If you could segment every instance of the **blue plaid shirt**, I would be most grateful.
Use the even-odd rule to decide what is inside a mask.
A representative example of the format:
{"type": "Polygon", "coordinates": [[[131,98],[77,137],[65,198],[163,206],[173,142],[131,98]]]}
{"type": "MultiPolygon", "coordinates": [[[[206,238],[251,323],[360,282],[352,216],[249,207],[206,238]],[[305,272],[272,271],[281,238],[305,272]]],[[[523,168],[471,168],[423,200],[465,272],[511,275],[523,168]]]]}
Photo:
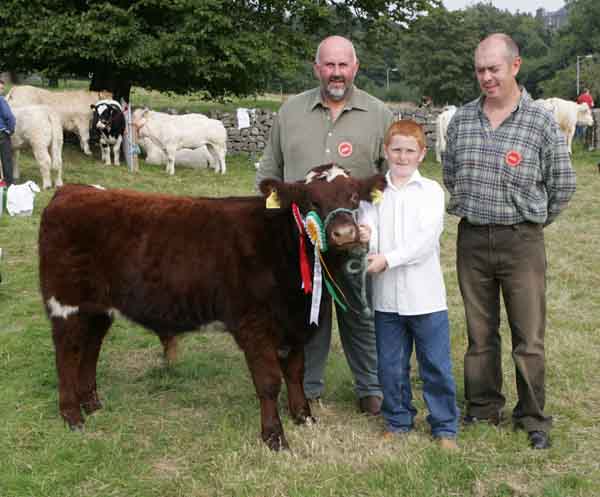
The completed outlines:
{"type": "Polygon", "coordinates": [[[473,224],[493,224],[510,225],[526,221],[546,225],[552,222],[566,205],[575,192],[575,173],[572,167],[565,138],[550,112],[531,99],[526,90],[522,89],[521,98],[512,113],[495,131],[483,111],[483,98],[479,98],[459,108],[449,124],[446,152],[442,156],[444,183],[451,195],[447,209],[449,213],[466,219],[473,224]]]}

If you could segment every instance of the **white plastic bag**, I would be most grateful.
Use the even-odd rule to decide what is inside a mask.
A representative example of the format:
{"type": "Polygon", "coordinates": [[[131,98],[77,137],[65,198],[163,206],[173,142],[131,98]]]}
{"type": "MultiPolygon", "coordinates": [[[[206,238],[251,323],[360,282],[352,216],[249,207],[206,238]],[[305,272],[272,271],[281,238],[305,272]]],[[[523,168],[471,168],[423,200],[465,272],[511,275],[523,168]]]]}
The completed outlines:
{"type": "Polygon", "coordinates": [[[8,213],[12,216],[18,215],[27,216],[31,215],[33,211],[35,194],[41,192],[39,187],[34,181],[29,181],[18,185],[12,184],[7,191],[7,203],[6,205],[8,213]]]}

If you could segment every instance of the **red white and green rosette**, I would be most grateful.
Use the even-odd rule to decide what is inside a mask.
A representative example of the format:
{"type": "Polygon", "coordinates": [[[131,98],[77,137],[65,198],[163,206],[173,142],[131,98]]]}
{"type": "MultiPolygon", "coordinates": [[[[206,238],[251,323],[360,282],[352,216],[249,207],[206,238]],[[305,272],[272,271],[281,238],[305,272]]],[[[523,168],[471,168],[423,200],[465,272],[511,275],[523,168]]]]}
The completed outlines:
{"type": "Polygon", "coordinates": [[[305,220],[305,227],[309,238],[315,247],[322,252],[327,251],[327,243],[325,229],[322,220],[316,211],[311,211],[307,213],[305,220]]]}
{"type": "Polygon", "coordinates": [[[323,279],[322,273],[320,252],[327,249],[326,235],[324,227],[319,215],[314,210],[307,213],[305,220],[305,227],[307,235],[314,246],[314,260],[311,309],[310,318],[309,323],[318,325],[323,279]]]}

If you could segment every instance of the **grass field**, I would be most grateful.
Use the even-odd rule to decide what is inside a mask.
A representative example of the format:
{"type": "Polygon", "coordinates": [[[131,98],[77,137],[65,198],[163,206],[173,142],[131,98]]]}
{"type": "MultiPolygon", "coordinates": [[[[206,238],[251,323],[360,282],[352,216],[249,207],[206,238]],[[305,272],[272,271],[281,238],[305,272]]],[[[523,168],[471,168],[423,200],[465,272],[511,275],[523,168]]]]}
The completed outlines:
{"type": "MultiPolygon", "coordinates": [[[[85,433],[71,433],[64,425],[57,411],[57,383],[50,329],[39,298],[37,268],[37,234],[40,214],[53,192],[39,194],[32,217],[0,217],[0,245],[4,250],[0,296],[0,497],[170,497],[241,496],[438,497],[461,496],[486,497],[567,497],[600,495],[600,295],[600,176],[596,167],[600,154],[574,149],[579,188],[569,209],[546,232],[548,262],[547,411],[554,416],[553,447],[547,451],[529,450],[525,434],[513,432],[509,422],[498,427],[476,426],[459,433],[460,452],[451,455],[441,452],[429,439],[419,381],[413,378],[419,416],[414,434],[388,443],[381,440],[382,421],[357,413],[350,376],[337,338],[328,363],[324,405],[316,411],[320,423],[311,427],[295,427],[282,407],[283,421],[292,451],[272,454],[260,440],[258,403],[243,358],[230,336],[214,328],[182,339],[179,361],[169,369],[162,364],[160,342],[151,334],[124,320],[117,321],[105,342],[99,364],[98,386],[105,408],[87,419],[85,433]]],[[[228,156],[228,174],[220,177],[207,170],[195,171],[178,168],[175,177],[168,177],[160,167],[142,165],[141,172],[132,176],[125,168],[103,167],[98,159],[85,158],[73,145],[64,147],[65,180],[152,191],[218,196],[252,194],[255,169],[246,156],[228,156]]],[[[448,218],[442,242],[442,256],[449,298],[454,369],[462,405],[462,360],[466,344],[462,302],[456,285],[454,245],[457,220],[448,218]]],[[[505,387],[509,408],[515,403],[515,391],[508,330],[503,320],[505,387]]],[[[40,183],[39,171],[27,155],[21,162],[22,181],[30,179],[40,183]]],[[[441,181],[439,165],[426,161],[424,174],[441,181]]]]}

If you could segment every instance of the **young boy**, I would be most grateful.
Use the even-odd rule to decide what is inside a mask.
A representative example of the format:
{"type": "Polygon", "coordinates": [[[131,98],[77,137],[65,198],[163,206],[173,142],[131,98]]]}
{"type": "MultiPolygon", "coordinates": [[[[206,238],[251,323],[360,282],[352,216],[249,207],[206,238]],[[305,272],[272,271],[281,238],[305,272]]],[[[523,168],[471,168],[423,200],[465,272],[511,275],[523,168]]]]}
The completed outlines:
{"type": "Polygon", "coordinates": [[[388,183],[381,202],[375,205],[362,202],[360,207],[361,241],[370,243],[367,271],[373,274],[373,296],[379,376],[384,396],[382,411],[386,425],[385,437],[412,430],[416,411],[413,405],[410,378],[410,360],[414,344],[423,386],[423,396],[429,411],[428,421],[434,438],[443,449],[457,449],[456,438],[459,413],[456,404],[456,396],[450,352],[449,325],[444,282],[440,262],[439,238],[442,233],[445,201],[444,192],[438,183],[422,176],[417,169],[427,153],[423,128],[412,120],[400,120],[391,125],[385,136],[384,149],[389,168],[386,178],[388,183]]]}

